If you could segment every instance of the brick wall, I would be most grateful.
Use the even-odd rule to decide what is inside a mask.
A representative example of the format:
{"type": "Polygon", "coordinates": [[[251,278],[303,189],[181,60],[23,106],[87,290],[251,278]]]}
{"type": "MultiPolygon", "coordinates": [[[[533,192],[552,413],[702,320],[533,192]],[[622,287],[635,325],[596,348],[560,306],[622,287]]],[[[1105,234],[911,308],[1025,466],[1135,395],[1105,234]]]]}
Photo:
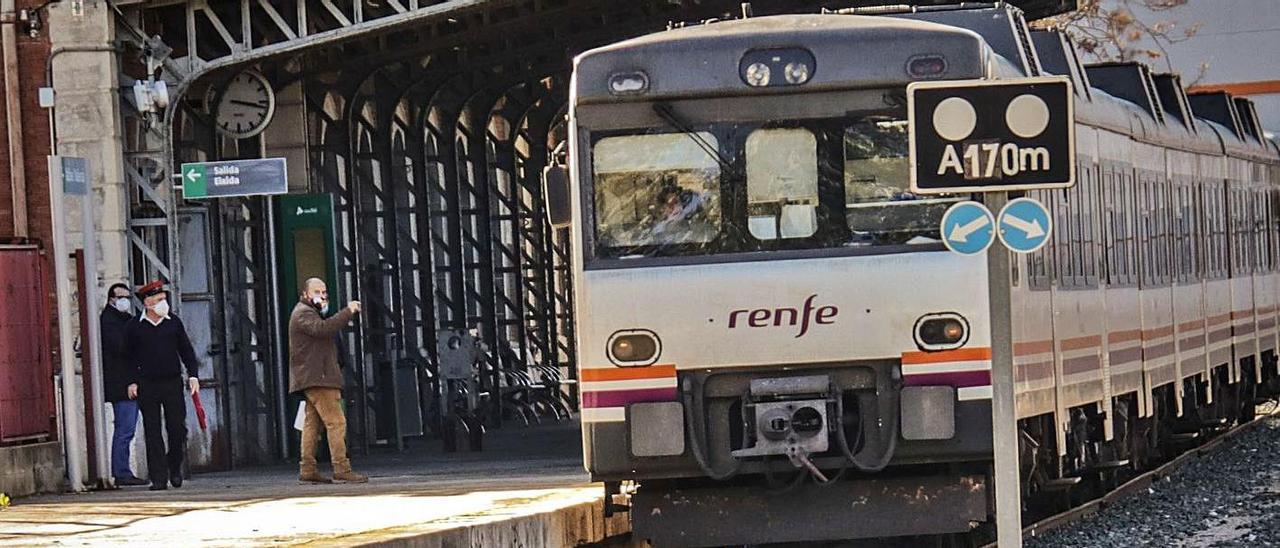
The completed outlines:
{"type": "MultiPolygon", "coordinates": [[[[29,241],[38,244],[45,250],[46,306],[52,311],[56,300],[51,251],[52,239],[48,180],[47,157],[50,153],[49,112],[38,105],[38,89],[44,85],[46,61],[50,51],[47,25],[35,39],[27,35],[19,24],[17,30],[18,83],[21,100],[25,179],[29,241]]],[[[8,122],[4,109],[0,106],[0,240],[8,240],[14,237],[10,160],[8,152],[8,122]]],[[[51,351],[56,354],[58,346],[56,325],[51,323],[49,327],[52,344],[51,351]]],[[[31,8],[41,4],[41,0],[17,0],[17,8],[31,8]]]]}

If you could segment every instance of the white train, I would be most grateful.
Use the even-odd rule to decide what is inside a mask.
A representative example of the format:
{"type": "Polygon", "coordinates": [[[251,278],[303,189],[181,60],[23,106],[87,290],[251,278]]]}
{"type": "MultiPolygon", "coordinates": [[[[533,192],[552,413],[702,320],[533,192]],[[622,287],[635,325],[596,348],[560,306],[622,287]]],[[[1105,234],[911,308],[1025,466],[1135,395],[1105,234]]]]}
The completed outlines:
{"type": "Polygon", "coordinates": [[[961,196],[925,199],[909,194],[905,86],[912,81],[1066,75],[1075,87],[1077,185],[1072,189],[1030,193],[1052,209],[1055,226],[1051,245],[1015,260],[1012,273],[1017,398],[1025,494],[1033,503],[1043,495],[1104,485],[1246,416],[1276,376],[1280,152],[1263,134],[1251,102],[1220,93],[1187,96],[1175,75],[1152,74],[1141,64],[1082,65],[1064,36],[1029,30],[1017,9],[998,5],[760,17],[678,28],[589,51],[576,58],[571,94],[569,175],[552,167],[547,183],[552,218],[572,226],[585,464],[611,494],[628,482],[634,530],[657,544],[715,545],[970,532],[983,527],[991,513],[990,343],[986,259],[949,253],[938,238],[939,216],[961,196]]]}

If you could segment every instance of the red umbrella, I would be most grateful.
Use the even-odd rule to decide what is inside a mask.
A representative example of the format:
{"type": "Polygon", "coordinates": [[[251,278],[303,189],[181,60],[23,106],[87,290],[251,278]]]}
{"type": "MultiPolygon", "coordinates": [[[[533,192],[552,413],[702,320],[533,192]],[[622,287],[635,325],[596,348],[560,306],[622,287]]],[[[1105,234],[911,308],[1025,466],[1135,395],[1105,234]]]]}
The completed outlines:
{"type": "Polygon", "coordinates": [[[200,399],[199,393],[196,392],[191,395],[193,404],[201,430],[207,430],[207,424],[206,413],[200,399]]]}

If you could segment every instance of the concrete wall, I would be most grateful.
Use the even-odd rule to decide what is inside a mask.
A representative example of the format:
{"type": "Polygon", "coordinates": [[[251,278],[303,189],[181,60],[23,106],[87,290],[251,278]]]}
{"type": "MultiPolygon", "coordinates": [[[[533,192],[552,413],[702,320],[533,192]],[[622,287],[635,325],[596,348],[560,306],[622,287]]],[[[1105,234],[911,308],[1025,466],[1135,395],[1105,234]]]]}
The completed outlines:
{"type": "Polygon", "coordinates": [[[34,494],[61,491],[65,483],[65,468],[63,464],[61,443],[56,442],[6,447],[0,447],[0,491],[12,497],[26,496],[34,494]]]}

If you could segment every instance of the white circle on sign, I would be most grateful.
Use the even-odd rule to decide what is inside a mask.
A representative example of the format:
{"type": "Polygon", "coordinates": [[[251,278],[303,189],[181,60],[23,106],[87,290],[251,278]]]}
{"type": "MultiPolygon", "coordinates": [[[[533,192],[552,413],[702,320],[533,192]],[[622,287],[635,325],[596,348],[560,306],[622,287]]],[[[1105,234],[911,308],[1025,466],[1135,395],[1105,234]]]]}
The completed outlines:
{"type": "Polygon", "coordinates": [[[976,113],[974,107],[967,100],[956,97],[951,97],[940,102],[934,111],[933,118],[934,128],[938,135],[950,141],[959,141],[968,137],[976,127],[976,113]]]}
{"type": "Polygon", "coordinates": [[[1047,127],[1049,119],[1049,109],[1043,100],[1034,95],[1026,94],[1017,97],[1009,103],[1006,112],[1006,122],[1010,130],[1016,135],[1023,138],[1032,138],[1040,135],[1047,127]]]}

